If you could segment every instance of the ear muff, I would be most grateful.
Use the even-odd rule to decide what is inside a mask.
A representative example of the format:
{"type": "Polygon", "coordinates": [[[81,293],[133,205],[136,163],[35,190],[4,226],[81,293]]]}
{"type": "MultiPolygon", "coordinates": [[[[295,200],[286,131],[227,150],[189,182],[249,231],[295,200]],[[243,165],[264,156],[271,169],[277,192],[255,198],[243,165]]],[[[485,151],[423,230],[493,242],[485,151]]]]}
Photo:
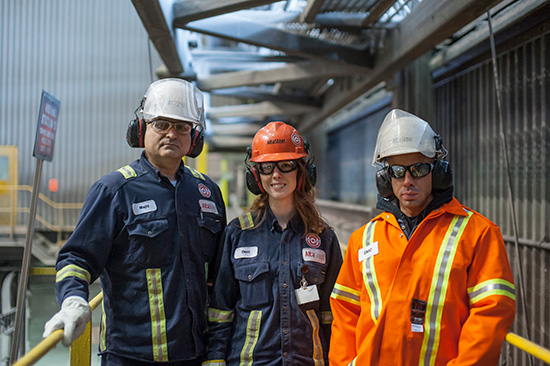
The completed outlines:
{"type": "MultiPolygon", "coordinates": [[[[316,165],[310,160],[309,159],[306,163],[304,168],[308,178],[309,185],[305,186],[305,190],[308,191],[312,189],[315,186],[316,182],[316,165]]],[[[298,190],[302,189],[303,179],[304,178],[300,175],[298,178],[297,187],[298,190]]]]}
{"type": "Polygon", "coordinates": [[[452,171],[449,162],[441,160],[436,160],[434,163],[434,167],[432,171],[432,190],[437,193],[446,190],[452,186],[452,171]]]}
{"type": "Polygon", "coordinates": [[[136,148],[140,148],[144,147],[144,138],[145,134],[146,126],[145,122],[140,118],[137,117],[129,123],[127,130],[126,136],[126,140],[130,147],[136,148]]]}
{"type": "Polygon", "coordinates": [[[258,195],[262,193],[265,193],[265,190],[262,185],[261,180],[259,173],[255,167],[250,167],[252,166],[247,165],[246,178],[246,184],[249,191],[255,195],[258,195]]]}
{"type": "Polygon", "coordinates": [[[192,158],[196,157],[202,152],[204,144],[204,131],[202,130],[199,131],[196,127],[194,127],[191,132],[191,145],[189,150],[187,154],[186,155],[192,158]]]}
{"type": "Polygon", "coordinates": [[[383,198],[390,199],[394,197],[391,181],[391,177],[389,173],[389,168],[390,167],[386,166],[376,172],[376,185],[379,193],[383,198]]]}

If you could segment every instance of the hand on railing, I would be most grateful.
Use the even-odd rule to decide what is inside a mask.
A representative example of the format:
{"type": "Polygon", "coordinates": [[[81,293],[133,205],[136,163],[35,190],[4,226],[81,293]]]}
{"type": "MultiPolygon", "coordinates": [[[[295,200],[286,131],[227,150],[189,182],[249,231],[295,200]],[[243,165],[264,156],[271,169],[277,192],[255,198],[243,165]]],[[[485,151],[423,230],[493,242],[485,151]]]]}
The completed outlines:
{"type": "Polygon", "coordinates": [[[87,324],[91,319],[91,308],[86,300],[79,296],[70,296],[63,301],[60,311],[53,316],[45,325],[43,336],[43,339],[47,337],[55,330],[60,329],[64,329],[64,333],[63,344],[67,347],[83,333],[87,324]]]}

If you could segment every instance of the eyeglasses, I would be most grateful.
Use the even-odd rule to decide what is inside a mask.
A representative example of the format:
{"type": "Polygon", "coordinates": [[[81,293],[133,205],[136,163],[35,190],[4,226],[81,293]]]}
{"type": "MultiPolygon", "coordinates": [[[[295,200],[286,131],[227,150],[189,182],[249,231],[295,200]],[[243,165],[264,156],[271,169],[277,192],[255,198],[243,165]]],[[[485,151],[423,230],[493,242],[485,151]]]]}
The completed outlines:
{"type": "Polygon", "coordinates": [[[153,129],[158,133],[167,133],[172,127],[177,134],[181,135],[188,134],[192,129],[192,124],[185,122],[171,122],[166,120],[158,119],[159,120],[154,120],[150,122],[147,122],[147,124],[150,124],[153,129]]]}
{"type": "Polygon", "coordinates": [[[396,179],[400,179],[405,177],[407,171],[409,171],[412,177],[417,178],[426,177],[432,170],[435,164],[429,163],[419,163],[407,166],[399,165],[393,165],[389,166],[389,172],[390,176],[396,179]]]}
{"type": "Polygon", "coordinates": [[[298,168],[298,163],[294,160],[286,160],[288,161],[266,162],[258,163],[256,166],[260,174],[268,175],[273,173],[276,165],[281,172],[285,173],[290,172],[298,168]]]}

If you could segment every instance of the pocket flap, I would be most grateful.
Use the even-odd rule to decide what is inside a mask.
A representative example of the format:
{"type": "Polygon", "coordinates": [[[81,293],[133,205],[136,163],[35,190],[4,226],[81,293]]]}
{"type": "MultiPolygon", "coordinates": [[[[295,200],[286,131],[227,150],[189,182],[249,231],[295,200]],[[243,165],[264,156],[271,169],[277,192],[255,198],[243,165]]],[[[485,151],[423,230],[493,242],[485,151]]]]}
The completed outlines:
{"type": "Polygon", "coordinates": [[[247,282],[251,282],[262,274],[269,272],[269,262],[258,262],[260,263],[247,264],[243,265],[235,266],[235,278],[239,280],[247,282]]]}
{"type": "Polygon", "coordinates": [[[158,219],[138,222],[129,226],[128,231],[129,235],[136,235],[146,237],[153,238],[157,236],[161,233],[167,230],[169,226],[168,220],[163,218],[164,219],[158,219]]]}

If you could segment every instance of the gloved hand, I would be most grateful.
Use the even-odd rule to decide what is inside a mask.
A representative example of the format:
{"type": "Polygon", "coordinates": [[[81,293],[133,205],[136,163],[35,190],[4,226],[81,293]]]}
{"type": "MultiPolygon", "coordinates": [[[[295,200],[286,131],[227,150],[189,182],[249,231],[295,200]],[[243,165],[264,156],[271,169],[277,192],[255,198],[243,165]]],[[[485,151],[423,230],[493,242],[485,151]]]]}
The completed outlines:
{"type": "Polygon", "coordinates": [[[58,329],[64,329],[64,337],[62,343],[67,347],[84,332],[87,324],[91,318],[91,308],[86,300],[79,296],[69,296],[62,302],[61,310],[57,313],[45,324],[43,338],[47,337],[54,331],[58,329]]]}

